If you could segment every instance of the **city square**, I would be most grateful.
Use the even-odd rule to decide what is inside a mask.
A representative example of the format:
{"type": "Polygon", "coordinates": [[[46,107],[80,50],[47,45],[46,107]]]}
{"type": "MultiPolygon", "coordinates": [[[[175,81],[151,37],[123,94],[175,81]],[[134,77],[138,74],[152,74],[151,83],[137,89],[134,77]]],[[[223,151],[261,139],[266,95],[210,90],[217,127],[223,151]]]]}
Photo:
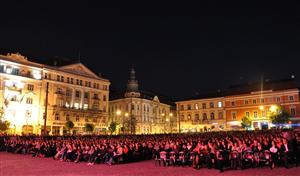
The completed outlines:
{"type": "Polygon", "coordinates": [[[99,2],[54,2],[46,0],[42,3],[4,1],[0,14],[0,176],[28,175],[60,175],[64,176],[91,175],[217,175],[299,175],[300,153],[300,74],[299,10],[300,4],[296,2],[235,2],[204,0],[194,4],[183,3],[177,4],[146,2],[135,3],[123,2],[105,5],[99,2]]]}

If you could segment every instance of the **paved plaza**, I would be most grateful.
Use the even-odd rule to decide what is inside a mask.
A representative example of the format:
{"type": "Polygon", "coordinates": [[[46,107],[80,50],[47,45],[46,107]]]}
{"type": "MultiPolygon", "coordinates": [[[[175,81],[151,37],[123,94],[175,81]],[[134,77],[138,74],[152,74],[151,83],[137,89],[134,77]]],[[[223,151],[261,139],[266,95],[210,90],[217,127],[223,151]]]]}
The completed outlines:
{"type": "Polygon", "coordinates": [[[173,167],[169,167],[155,166],[153,161],[146,161],[134,163],[117,165],[110,166],[105,164],[100,164],[88,167],[86,163],[69,163],[65,162],[55,161],[50,158],[34,158],[29,155],[9,154],[11,153],[0,152],[0,176],[33,176],[37,175],[44,176],[91,176],[95,175],[100,176],[104,175],[111,176],[129,176],[133,175],[144,176],[165,176],[202,175],[200,176],[207,175],[242,176],[246,175],[257,176],[295,176],[299,175],[300,171],[300,167],[294,167],[289,169],[281,168],[275,168],[273,171],[266,167],[262,168],[242,170],[238,170],[234,171],[230,170],[221,173],[217,170],[213,169],[205,169],[195,170],[191,168],[173,167]]]}

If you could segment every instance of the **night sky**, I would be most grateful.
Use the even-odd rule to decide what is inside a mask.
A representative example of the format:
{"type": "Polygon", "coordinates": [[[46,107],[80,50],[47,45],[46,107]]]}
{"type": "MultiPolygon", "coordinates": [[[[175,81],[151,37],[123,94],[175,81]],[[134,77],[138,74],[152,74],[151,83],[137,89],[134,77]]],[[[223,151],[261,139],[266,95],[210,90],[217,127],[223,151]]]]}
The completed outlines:
{"type": "Polygon", "coordinates": [[[29,57],[35,58],[43,62],[48,59],[55,58],[68,58],[76,61],[80,57],[81,62],[95,71],[101,73],[112,82],[112,88],[116,90],[124,89],[128,78],[128,72],[132,64],[136,67],[137,77],[143,90],[151,91],[174,98],[183,98],[192,96],[197,92],[211,91],[223,88],[236,83],[252,81],[259,81],[262,74],[266,78],[272,79],[285,78],[293,74],[300,80],[300,32],[300,5],[294,2],[281,1],[277,3],[273,1],[268,2],[248,3],[241,1],[229,4],[228,1],[215,1],[209,0],[200,4],[126,4],[116,3],[112,4],[96,4],[96,2],[85,2],[75,3],[71,1],[50,4],[45,1],[31,3],[27,1],[16,3],[1,2],[0,19],[0,53],[17,52],[29,57]]]}

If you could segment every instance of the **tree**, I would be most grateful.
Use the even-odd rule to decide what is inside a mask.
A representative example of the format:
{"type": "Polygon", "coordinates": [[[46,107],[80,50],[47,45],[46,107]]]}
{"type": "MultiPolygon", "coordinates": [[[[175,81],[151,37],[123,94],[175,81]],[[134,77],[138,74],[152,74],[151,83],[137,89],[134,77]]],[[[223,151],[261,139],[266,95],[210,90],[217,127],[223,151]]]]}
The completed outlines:
{"type": "Polygon", "coordinates": [[[115,122],[111,122],[109,126],[109,130],[111,133],[111,135],[115,132],[117,127],[117,123],[115,122]]]}
{"type": "Polygon", "coordinates": [[[66,129],[67,128],[69,132],[70,135],[71,133],[71,131],[74,127],[74,123],[72,121],[68,120],[65,125],[66,129]]]}
{"type": "Polygon", "coordinates": [[[89,123],[86,123],[85,125],[85,129],[88,133],[92,133],[94,130],[94,125],[89,123]]]}
{"type": "Polygon", "coordinates": [[[4,119],[4,111],[3,107],[1,108],[0,109],[0,131],[3,132],[7,131],[9,129],[10,123],[9,121],[5,120],[4,119]]]}
{"type": "Polygon", "coordinates": [[[251,119],[250,121],[249,117],[246,116],[242,118],[242,124],[241,122],[242,128],[246,129],[250,127],[251,127],[251,119]]]}
{"type": "Polygon", "coordinates": [[[290,116],[290,114],[286,111],[281,108],[282,109],[280,109],[276,112],[271,115],[270,118],[271,119],[273,124],[274,124],[278,127],[280,127],[284,124],[287,124],[289,120],[290,116]]]}

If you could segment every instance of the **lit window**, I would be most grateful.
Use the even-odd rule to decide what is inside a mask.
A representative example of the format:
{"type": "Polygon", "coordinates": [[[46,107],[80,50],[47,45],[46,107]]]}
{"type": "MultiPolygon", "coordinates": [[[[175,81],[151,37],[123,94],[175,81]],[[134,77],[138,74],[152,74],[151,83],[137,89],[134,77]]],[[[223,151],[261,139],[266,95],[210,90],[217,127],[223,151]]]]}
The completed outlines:
{"type": "Polygon", "coordinates": [[[246,106],[248,104],[248,100],[245,100],[244,103],[246,106]]]}
{"type": "Polygon", "coordinates": [[[215,119],[215,115],[212,111],[210,114],[211,120],[214,120],[215,119]]]}
{"type": "Polygon", "coordinates": [[[218,107],[221,108],[222,106],[222,102],[220,100],[218,103],[218,107]]]}
{"type": "Polygon", "coordinates": [[[210,102],[210,108],[214,108],[214,102],[210,102]]]}
{"type": "Polygon", "coordinates": [[[254,118],[257,118],[258,116],[258,115],[257,111],[254,111],[254,118]]]}
{"type": "Polygon", "coordinates": [[[253,99],[253,104],[256,104],[256,99],[253,99]]]}
{"type": "Polygon", "coordinates": [[[294,96],[289,96],[289,100],[292,101],[294,100],[294,96]]]}
{"type": "Polygon", "coordinates": [[[42,77],[41,72],[36,70],[33,70],[33,74],[32,72],[33,78],[37,79],[41,79],[42,77]]]}
{"type": "Polygon", "coordinates": [[[221,119],[223,119],[223,112],[219,112],[218,114],[218,118],[221,119]]]}
{"type": "Polygon", "coordinates": [[[88,109],[88,104],[84,104],[84,107],[83,107],[85,110],[88,109]]]}
{"type": "Polygon", "coordinates": [[[187,110],[191,110],[191,105],[189,103],[187,106],[187,110]]]}
{"type": "Polygon", "coordinates": [[[245,116],[248,117],[250,117],[250,112],[245,112],[245,116]]]}
{"type": "Polygon", "coordinates": [[[79,103],[74,103],[74,107],[77,109],[79,109],[79,103]]]}
{"type": "Polygon", "coordinates": [[[198,110],[199,108],[197,102],[195,105],[195,109],[198,110]]]}

